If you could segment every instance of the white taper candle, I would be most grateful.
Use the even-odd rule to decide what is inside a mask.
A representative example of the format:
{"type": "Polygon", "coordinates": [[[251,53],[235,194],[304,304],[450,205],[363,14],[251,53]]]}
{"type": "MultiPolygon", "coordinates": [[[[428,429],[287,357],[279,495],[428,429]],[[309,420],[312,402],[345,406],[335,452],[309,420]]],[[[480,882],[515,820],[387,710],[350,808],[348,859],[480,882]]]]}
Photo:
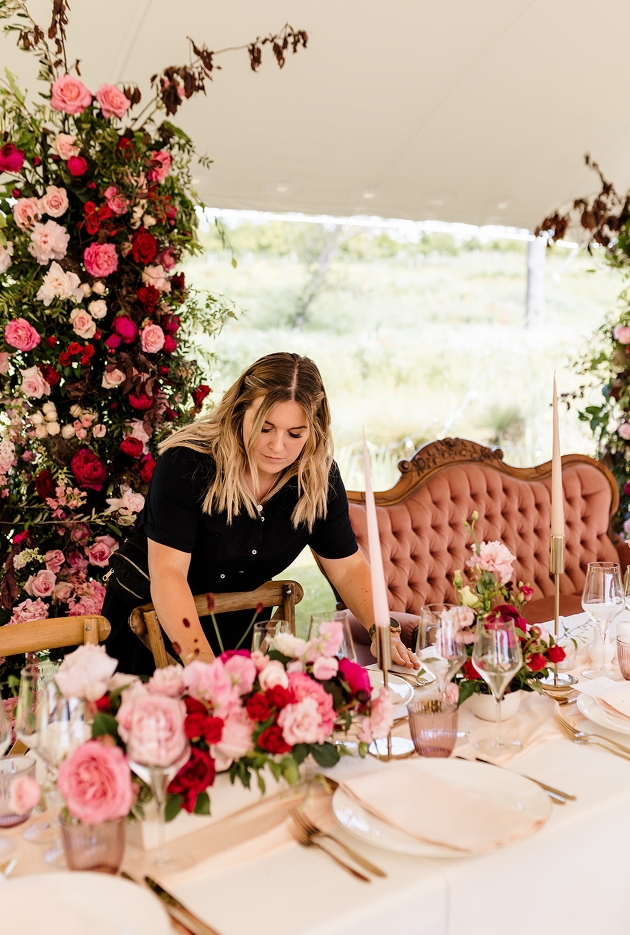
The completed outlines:
{"type": "Polygon", "coordinates": [[[378,526],[375,502],[372,484],[369,455],[366,441],[364,436],[364,448],[365,494],[368,540],[368,547],[373,600],[374,620],[377,626],[389,627],[389,612],[378,526]]]}

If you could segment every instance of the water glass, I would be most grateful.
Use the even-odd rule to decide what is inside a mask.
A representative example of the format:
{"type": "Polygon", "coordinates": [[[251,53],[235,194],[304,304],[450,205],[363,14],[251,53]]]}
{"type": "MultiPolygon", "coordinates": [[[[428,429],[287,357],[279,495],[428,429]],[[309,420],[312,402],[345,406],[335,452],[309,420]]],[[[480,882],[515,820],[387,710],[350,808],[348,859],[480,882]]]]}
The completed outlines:
{"type": "Polygon", "coordinates": [[[591,679],[601,677],[618,678],[617,672],[606,666],[604,656],[609,624],[618,616],[625,606],[625,596],[619,563],[596,562],[588,564],[582,599],[582,607],[598,630],[602,647],[601,663],[583,671],[581,676],[591,679]]]}
{"type": "Polygon", "coordinates": [[[617,637],[617,655],[619,668],[624,679],[626,680],[630,680],[630,641],[627,640],[621,637],[617,637]]]}
{"type": "Polygon", "coordinates": [[[457,739],[458,709],[457,704],[447,702],[441,697],[434,697],[412,701],[408,706],[410,734],[416,751],[420,756],[433,757],[449,757],[453,750],[457,739]]]}
{"type": "Polygon", "coordinates": [[[472,658],[475,667],[489,687],[495,699],[496,719],[496,738],[492,741],[488,740],[477,743],[477,748],[486,755],[495,756],[518,750],[521,746],[520,741],[516,740],[508,741],[503,738],[501,719],[501,701],[508,686],[523,664],[523,658],[519,639],[512,620],[490,619],[479,618],[477,626],[477,633],[472,658]]]}
{"type": "Polygon", "coordinates": [[[251,647],[252,651],[259,651],[263,653],[267,653],[275,636],[284,633],[291,634],[291,627],[288,621],[277,619],[255,622],[252,632],[252,642],[251,647]]]}
{"type": "Polygon", "coordinates": [[[353,637],[350,625],[350,611],[346,609],[333,612],[327,611],[318,612],[311,615],[308,636],[309,641],[315,639],[319,636],[319,628],[322,622],[339,621],[342,625],[342,643],[339,651],[336,655],[340,658],[346,658],[356,663],[356,654],[353,637]]]}
{"type": "Polygon", "coordinates": [[[122,862],[125,844],[125,817],[95,825],[82,823],[65,812],[60,819],[64,851],[68,869],[76,871],[89,871],[116,874],[122,862]]]}
{"type": "Polygon", "coordinates": [[[466,608],[448,604],[431,604],[422,607],[415,648],[416,656],[421,665],[434,676],[436,685],[443,700],[446,700],[446,691],[450,682],[467,657],[465,637],[462,628],[470,622],[470,613],[466,608]]]}
{"type": "Polygon", "coordinates": [[[22,814],[15,814],[11,793],[12,786],[16,779],[23,777],[35,778],[36,760],[31,756],[12,756],[0,759],[0,827],[13,827],[27,820],[30,815],[30,810],[22,814]]]}

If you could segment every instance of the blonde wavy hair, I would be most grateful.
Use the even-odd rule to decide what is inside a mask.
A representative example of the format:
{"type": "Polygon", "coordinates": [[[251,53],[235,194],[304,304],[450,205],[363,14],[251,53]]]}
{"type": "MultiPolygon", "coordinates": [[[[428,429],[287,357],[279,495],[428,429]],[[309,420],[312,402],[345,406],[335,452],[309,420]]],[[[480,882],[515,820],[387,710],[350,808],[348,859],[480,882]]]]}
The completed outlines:
{"type": "Polygon", "coordinates": [[[177,446],[184,446],[213,457],[216,465],[216,474],[208,489],[203,504],[205,513],[226,512],[228,524],[244,508],[252,519],[258,515],[257,502],[245,481],[245,473],[248,468],[256,489],[258,482],[258,473],[253,450],[270,410],[279,403],[295,402],[303,408],[310,431],[305,445],[296,461],[282,472],[266,497],[273,495],[292,478],[297,476],[298,500],[292,515],[293,528],[304,522],[311,531],[316,520],[326,516],[329,472],[332,460],[333,448],[330,430],[330,409],[320,372],[312,360],[294,353],[278,352],[261,358],[251,365],[225,393],[221,401],[213,411],[174,433],[160,445],[160,453],[177,446]],[[243,440],[243,424],[245,413],[260,400],[246,446],[243,440]]]}

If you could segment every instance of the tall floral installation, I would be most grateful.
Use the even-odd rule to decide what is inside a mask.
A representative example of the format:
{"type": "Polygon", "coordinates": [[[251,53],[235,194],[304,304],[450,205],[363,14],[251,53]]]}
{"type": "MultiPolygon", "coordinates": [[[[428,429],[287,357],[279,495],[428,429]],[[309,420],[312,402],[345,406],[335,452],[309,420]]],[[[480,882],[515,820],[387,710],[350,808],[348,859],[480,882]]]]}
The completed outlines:
{"type": "MultiPolygon", "coordinates": [[[[151,78],[153,98],[136,117],[141,95],[137,87],[87,86],[66,57],[67,3],[55,0],[50,28],[44,33],[20,0],[0,0],[0,17],[21,48],[38,56],[42,89],[35,102],[28,102],[11,72],[0,80],[0,495],[0,626],[47,617],[100,612],[109,558],[133,527],[153,472],[159,440],[199,413],[209,392],[202,365],[193,358],[195,333],[216,334],[234,311],[230,301],[190,289],[178,267],[183,258],[200,250],[191,173],[195,152],[191,139],[165,118],[212,79],[215,53],[191,43],[196,58],[187,66],[172,66],[151,78]]],[[[306,47],[307,35],[288,26],[280,34],[245,45],[253,72],[261,65],[262,46],[269,43],[280,68],[286,51],[306,47]]],[[[0,690],[14,683],[11,674],[21,660],[0,663],[0,690]]]]}

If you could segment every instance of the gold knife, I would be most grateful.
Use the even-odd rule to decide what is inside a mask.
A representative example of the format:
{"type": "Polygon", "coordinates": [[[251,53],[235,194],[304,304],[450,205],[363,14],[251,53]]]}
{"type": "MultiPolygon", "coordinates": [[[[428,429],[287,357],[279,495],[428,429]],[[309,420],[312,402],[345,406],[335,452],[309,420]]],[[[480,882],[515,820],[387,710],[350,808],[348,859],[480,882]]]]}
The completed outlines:
{"type": "Polygon", "coordinates": [[[163,902],[168,906],[168,910],[171,916],[188,928],[195,935],[220,935],[217,930],[210,926],[193,913],[156,881],[149,876],[145,876],[144,881],[163,902]]]}

